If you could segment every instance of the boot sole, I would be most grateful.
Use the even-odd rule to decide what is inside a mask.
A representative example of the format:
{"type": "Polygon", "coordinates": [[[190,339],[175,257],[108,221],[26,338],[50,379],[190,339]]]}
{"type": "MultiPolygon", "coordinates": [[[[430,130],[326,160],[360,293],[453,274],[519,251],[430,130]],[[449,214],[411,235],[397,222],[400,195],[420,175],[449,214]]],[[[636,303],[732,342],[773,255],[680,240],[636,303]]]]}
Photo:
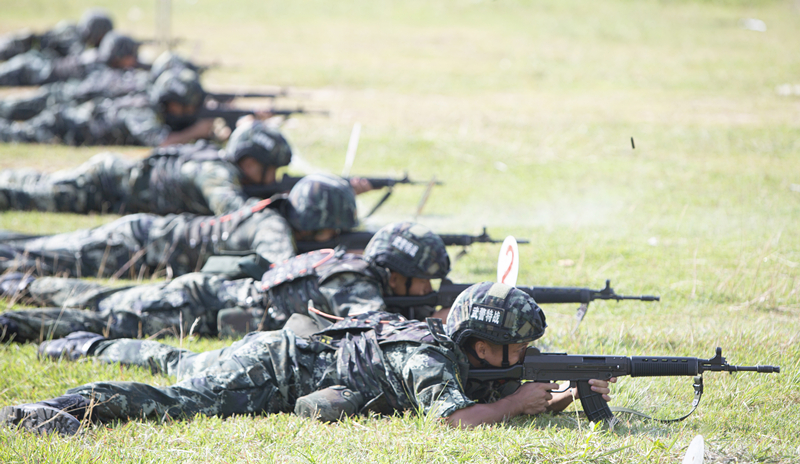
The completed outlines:
{"type": "Polygon", "coordinates": [[[8,406],[0,409],[0,422],[36,433],[41,434],[56,432],[63,435],[72,435],[76,434],[80,426],[80,422],[74,417],[57,409],[43,406],[20,405],[22,406],[8,406]]]}

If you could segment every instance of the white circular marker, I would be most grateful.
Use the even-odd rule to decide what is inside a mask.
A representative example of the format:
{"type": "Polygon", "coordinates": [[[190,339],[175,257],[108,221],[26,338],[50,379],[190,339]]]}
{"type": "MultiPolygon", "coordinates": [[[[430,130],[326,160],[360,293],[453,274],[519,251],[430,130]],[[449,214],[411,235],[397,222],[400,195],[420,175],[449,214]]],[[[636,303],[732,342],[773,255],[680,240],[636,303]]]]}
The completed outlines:
{"type": "Polygon", "coordinates": [[[497,282],[506,284],[512,286],[516,286],[519,267],[519,255],[517,242],[513,236],[507,236],[502,245],[498,259],[497,274],[497,282]]]}

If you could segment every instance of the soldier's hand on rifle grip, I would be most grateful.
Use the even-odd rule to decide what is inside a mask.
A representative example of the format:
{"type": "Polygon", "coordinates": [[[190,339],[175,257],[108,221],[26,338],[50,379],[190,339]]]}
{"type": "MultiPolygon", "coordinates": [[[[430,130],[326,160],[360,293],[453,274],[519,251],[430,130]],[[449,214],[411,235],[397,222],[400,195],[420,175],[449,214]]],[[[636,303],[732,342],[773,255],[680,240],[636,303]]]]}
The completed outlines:
{"type": "Polygon", "coordinates": [[[590,388],[595,392],[601,394],[604,400],[608,402],[612,399],[609,395],[611,391],[609,383],[617,383],[617,379],[618,378],[614,377],[606,381],[595,379],[589,380],[589,384],[593,387],[590,388]]]}
{"type": "Polygon", "coordinates": [[[558,384],[553,383],[535,382],[527,382],[520,386],[518,390],[508,397],[509,400],[513,401],[519,405],[521,409],[520,414],[534,415],[547,411],[553,398],[552,390],[558,390],[558,384]]]}

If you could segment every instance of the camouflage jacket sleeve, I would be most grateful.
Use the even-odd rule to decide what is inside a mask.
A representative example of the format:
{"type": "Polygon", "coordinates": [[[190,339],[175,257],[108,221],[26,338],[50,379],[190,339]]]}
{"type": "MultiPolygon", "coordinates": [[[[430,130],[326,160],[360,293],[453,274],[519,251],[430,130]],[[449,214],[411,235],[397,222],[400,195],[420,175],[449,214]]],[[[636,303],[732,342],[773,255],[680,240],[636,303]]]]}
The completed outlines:
{"type": "Polygon", "coordinates": [[[391,368],[401,378],[405,398],[399,397],[400,402],[408,402],[406,408],[415,409],[424,414],[431,414],[437,417],[447,417],[456,411],[475,404],[465,393],[458,371],[458,364],[455,353],[442,347],[428,344],[417,345],[405,343],[400,343],[384,348],[384,354],[391,368]]]}
{"type": "Polygon", "coordinates": [[[292,231],[287,221],[278,213],[270,209],[265,209],[254,214],[236,227],[227,244],[227,248],[238,251],[250,250],[254,251],[271,263],[280,263],[294,256],[296,252],[292,237],[292,231]]]}
{"type": "Polygon", "coordinates": [[[169,128],[160,121],[157,114],[152,107],[126,107],[120,109],[118,116],[132,139],[130,144],[149,146],[158,146],[166,139],[170,132],[169,128]]]}
{"type": "Polygon", "coordinates": [[[245,204],[246,198],[239,179],[239,175],[235,167],[226,162],[206,161],[202,162],[194,161],[187,161],[181,168],[181,174],[187,182],[193,183],[203,196],[212,212],[216,215],[228,213],[241,207],[245,204]]]}
{"type": "Polygon", "coordinates": [[[345,272],[339,273],[328,279],[320,285],[320,291],[326,298],[332,314],[342,317],[351,314],[357,314],[362,312],[386,309],[381,288],[378,282],[356,273],[345,272]]]}

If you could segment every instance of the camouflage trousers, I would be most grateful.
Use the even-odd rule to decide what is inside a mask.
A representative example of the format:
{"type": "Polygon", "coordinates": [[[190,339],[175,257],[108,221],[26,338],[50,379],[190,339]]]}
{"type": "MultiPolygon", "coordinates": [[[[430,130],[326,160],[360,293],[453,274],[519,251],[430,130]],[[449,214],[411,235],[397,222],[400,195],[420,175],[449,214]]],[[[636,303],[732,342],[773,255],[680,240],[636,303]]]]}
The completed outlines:
{"type": "Polygon", "coordinates": [[[0,101],[0,118],[11,120],[27,120],[34,117],[46,109],[49,103],[52,104],[55,102],[49,101],[50,92],[40,90],[32,95],[15,98],[7,98],[0,101]]]}
{"type": "Polygon", "coordinates": [[[184,215],[161,216],[145,213],[127,215],[99,227],[61,234],[29,238],[15,238],[13,233],[7,233],[8,238],[4,238],[0,230],[0,273],[7,271],[30,272],[36,276],[56,275],[78,277],[108,277],[133,279],[154,276],[177,276],[200,270],[208,256],[213,253],[213,247],[202,245],[191,248],[184,234],[192,216],[184,215]]]}
{"type": "MultiPolygon", "coordinates": [[[[99,153],[77,168],[45,174],[29,169],[16,169],[0,171],[0,210],[34,210],[60,212],[88,213],[92,211],[104,213],[121,213],[126,200],[131,194],[129,179],[134,162],[123,159],[113,153],[99,153]]],[[[2,140],[3,121],[0,121],[0,140],[2,140]]]]}
{"type": "Polygon", "coordinates": [[[118,363],[128,366],[136,366],[148,368],[155,374],[160,374],[183,380],[194,377],[227,356],[230,351],[234,349],[240,341],[230,347],[199,353],[195,353],[188,350],[150,340],[131,339],[104,340],[100,342],[89,355],[104,363],[118,363]]]}
{"type": "Polygon", "coordinates": [[[114,288],[78,279],[48,278],[36,279],[29,287],[30,297],[39,305],[55,307],[31,310],[9,311],[1,314],[16,326],[16,340],[21,342],[64,337],[74,331],[87,331],[104,335],[108,338],[137,338],[154,335],[178,335],[191,333],[207,336],[215,336],[221,333],[233,335],[256,329],[258,323],[244,324],[243,330],[235,331],[227,325],[232,314],[253,321],[264,319],[264,310],[256,305],[261,300],[251,278],[229,281],[208,273],[191,273],[177,278],[168,283],[155,283],[123,288],[114,288]],[[240,299],[253,305],[245,309],[237,306],[240,299]]]}
{"type": "Polygon", "coordinates": [[[95,382],[68,390],[66,394],[77,394],[94,401],[93,416],[103,422],[129,418],[151,418],[155,419],[189,417],[199,414],[210,416],[229,416],[235,414],[291,412],[298,398],[314,391],[327,365],[326,358],[320,356],[302,339],[296,337],[290,330],[267,332],[254,332],[227,348],[214,352],[204,369],[183,376],[184,380],[167,387],[157,387],[137,382],[95,382]]]}
{"type": "Polygon", "coordinates": [[[56,59],[44,53],[37,51],[27,51],[27,52],[17,55],[0,65],[0,86],[24,86],[41,85],[53,81],[56,77],[55,63],[56,59]]]}
{"type": "Polygon", "coordinates": [[[126,277],[135,278],[140,275],[147,276],[158,267],[158,263],[153,263],[152,270],[147,261],[148,232],[153,221],[161,218],[156,215],[138,214],[128,215],[97,228],[56,235],[22,239],[0,240],[0,273],[7,271],[32,272],[35,276],[62,275],[77,277],[126,277]]]}

